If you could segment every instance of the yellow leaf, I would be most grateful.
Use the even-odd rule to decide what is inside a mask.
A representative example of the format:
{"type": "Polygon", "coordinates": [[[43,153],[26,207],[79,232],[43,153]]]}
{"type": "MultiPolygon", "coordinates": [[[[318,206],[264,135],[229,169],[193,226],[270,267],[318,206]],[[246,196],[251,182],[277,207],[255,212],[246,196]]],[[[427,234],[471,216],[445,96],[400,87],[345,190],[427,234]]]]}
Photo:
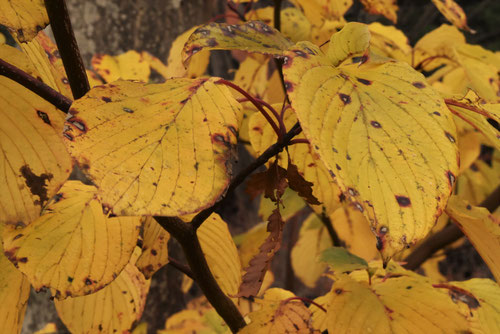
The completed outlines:
{"type": "Polygon", "coordinates": [[[332,246],[332,241],[325,227],[316,214],[310,214],[301,227],[297,241],[293,247],[291,253],[291,264],[296,276],[308,287],[314,288],[316,282],[324,272],[327,266],[325,263],[317,261],[317,257],[326,249],[332,246]]]}
{"type": "Polygon", "coordinates": [[[196,26],[186,31],[177,37],[172,44],[170,49],[167,64],[167,68],[165,72],[165,78],[176,77],[183,77],[194,78],[199,77],[205,73],[209,62],[210,52],[207,50],[202,50],[191,57],[189,64],[185,67],[182,60],[182,51],[191,34],[199,27],[196,26]]]}
{"type": "Polygon", "coordinates": [[[434,4],[441,13],[450,22],[459,28],[468,30],[474,33],[474,31],[470,29],[467,25],[467,19],[465,14],[463,10],[455,1],[451,0],[431,0],[434,4]]]}
{"type": "Polygon", "coordinates": [[[385,16],[386,18],[390,20],[395,24],[397,20],[397,16],[396,11],[399,10],[395,0],[361,0],[361,2],[367,11],[372,14],[377,14],[385,16]]]}
{"type": "MultiPolygon", "coordinates": [[[[38,216],[42,207],[56,192],[69,175],[72,168],[72,163],[60,135],[64,120],[63,113],[34,93],[5,77],[0,76],[0,85],[0,147],[3,153],[0,159],[0,183],[2,187],[0,194],[0,221],[10,224],[26,225],[38,216]]],[[[7,45],[0,45],[0,58],[24,70],[35,71],[24,54],[20,51],[7,45]]]]}
{"type": "Polygon", "coordinates": [[[37,69],[38,73],[35,77],[40,78],[45,83],[51,87],[69,98],[73,98],[72,93],[60,55],[57,47],[47,35],[42,31],[32,40],[26,43],[18,43],[32,64],[37,69]]]}
{"type": "Polygon", "coordinates": [[[150,282],[145,279],[134,264],[133,258],[125,267],[118,277],[109,285],[97,292],[89,295],[74,298],[70,297],[64,300],[55,300],[55,304],[58,314],[62,321],[73,334],[102,333],[127,333],[133,325],[140,319],[146,303],[146,298],[149,288],[150,282]]]}
{"type": "Polygon", "coordinates": [[[405,275],[379,279],[375,281],[370,285],[365,282],[359,282],[345,275],[333,284],[330,294],[330,299],[327,311],[327,328],[330,333],[419,333],[457,333],[468,329],[468,324],[456,306],[447,295],[434,288],[425,278],[405,275]]]}
{"type": "Polygon", "coordinates": [[[237,333],[245,334],[262,333],[276,334],[287,333],[315,333],[311,325],[311,311],[299,300],[287,300],[294,297],[294,293],[278,288],[274,288],[266,291],[262,300],[255,301],[262,306],[259,310],[252,312],[248,315],[252,322],[237,333]]]}
{"type": "Polygon", "coordinates": [[[144,322],[143,322],[136,326],[132,332],[132,334],[147,334],[147,330],[148,324],[144,322]]]}
{"type": "Polygon", "coordinates": [[[167,246],[170,236],[170,234],[163,229],[156,221],[153,217],[147,217],[144,224],[144,232],[142,252],[136,263],[136,265],[143,274],[148,279],[152,277],[154,273],[168,263],[168,251],[167,246]]]}
{"type": "MultiPolygon", "coordinates": [[[[313,195],[323,204],[311,206],[318,214],[324,214],[328,215],[334,212],[340,205],[339,199],[341,192],[323,163],[317,154],[308,144],[296,144],[288,147],[288,152],[291,160],[298,168],[299,172],[307,181],[312,183],[313,195]]],[[[258,155],[263,153],[266,149],[277,141],[277,137],[271,126],[260,113],[255,113],[250,117],[249,126],[249,136],[252,147],[258,155]]],[[[297,121],[295,113],[289,108],[285,111],[284,118],[284,122],[287,129],[290,129],[297,121]]],[[[286,169],[288,165],[288,161],[285,155],[280,155],[280,164],[286,169]]],[[[295,139],[305,139],[304,134],[299,134],[295,139]]],[[[282,105],[275,104],[273,107],[278,110],[282,105]]]]}
{"type": "Polygon", "coordinates": [[[133,50],[131,50],[116,56],[112,56],[103,54],[94,55],[91,61],[93,69],[107,82],[111,82],[119,79],[128,80],[136,80],[146,82],[149,80],[150,72],[150,65],[144,58],[142,54],[133,50]]]}
{"type": "Polygon", "coordinates": [[[452,282],[440,285],[441,287],[449,289],[449,295],[454,302],[464,307],[460,308],[470,324],[472,333],[496,333],[500,332],[500,289],[497,283],[488,279],[471,279],[471,280],[460,282],[452,282]]]}
{"type": "Polygon", "coordinates": [[[95,72],[90,70],[86,70],[87,78],[88,78],[90,87],[93,88],[96,86],[98,86],[104,84],[104,83],[95,72]]]}
{"type": "Polygon", "coordinates": [[[474,161],[479,157],[481,149],[481,142],[482,134],[472,131],[468,131],[462,134],[459,134],[458,138],[458,142],[460,161],[460,168],[459,173],[460,175],[469,168],[474,161]]]}
{"type": "Polygon", "coordinates": [[[491,166],[484,161],[478,160],[472,164],[468,170],[467,170],[459,177],[457,187],[460,197],[468,201],[473,205],[478,205],[500,185],[500,173],[498,172],[500,167],[500,152],[496,150],[493,154],[491,166]]]}
{"type": "Polygon", "coordinates": [[[386,26],[376,22],[375,22],[368,25],[371,36],[370,42],[371,50],[375,53],[401,61],[411,63],[411,57],[412,49],[409,43],[408,39],[404,33],[393,26],[386,26]]]}
{"type": "Polygon", "coordinates": [[[497,280],[500,280],[500,259],[498,255],[500,252],[500,218],[490,213],[487,209],[470,205],[467,201],[462,200],[459,196],[451,196],[445,211],[464,233],[484,260],[497,280]]]}
{"type": "Polygon", "coordinates": [[[328,20],[324,21],[322,25],[318,26],[317,24],[312,26],[311,33],[311,42],[318,46],[322,46],[322,50],[326,50],[329,46],[329,42],[332,35],[342,29],[345,24],[346,24],[345,20],[342,18],[338,20],[328,20]]]}
{"type": "Polygon", "coordinates": [[[22,42],[27,42],[36,36],[39,31],[44,29],[48,25],[49,21],[43,0],[17,0],[13,1],[9,0],[0,0],[0,24],[5,25],[13,35],[14,35],[22,42]]]}
{"type": "MultiPolygon", "coordinates": [[[[314,304],[309,305],[310,312],[311,310],[313,328],[321,332],[325,332],[327,328],[327,314],[325,311],[314,304]]],[[[328,304],[330,299],[330,293],[325,295],[321,296],[314,299],[315,303],[325,308],[328,304]]]]}
{"type": "Polygon", "coordinates": [[[221,219],[219,215],[214,213],[201,225],[197,232],[201,247],[211,271],[223,292],[230,296],[237,294],[242,279],[241,270],[241,265],[236,246],[229,231],[227,224],[221,219]]]}
{"type": "Polygon", "coordinates": [[[184,47],[182,59],[185,63],[190,57],[203,49],[214,50],[236,49],[267,54],[280,55],[292,45],[294,44],[280,33],[280,32],[259,21],[252,21],[242,24],[234,25],[230,25],[223,23],[212,23],[199,27],[190,37],[184,47]]]}
{"type": "Polygon", "coordinates": [[[330,215],[330,220],[340,239],[345,242],[345,247],[350,252],[368,261],[372,260],[378,256],[378,251],[376,247],[376,239],[370,228],[370,226],[364,215],[352,206],[345,205],[338,208],[330,215]]]}
{"type": "Polygon", "coordinates": [[[43,328],[35,332],[34,334],[57,334],[58,332],[57,327],[55,323],[47,323],[43,328]]]}
{"type": "Polygon", "coordinates": [[[351,56],[362,53],[368,48],[370,41],[370,33],[367,25],[355,22],[350,22],[343,27],[341,31],[332,35],[330,39],[330,43],[327,52],[328,57],[333,66],[336,66],[351,56]]]}
{"type": "MultiPolygon", "coordinates": [[[[389,60],[372,60],[373,54],[353,58],[337,68],[316,46],[302,41],[287,53],[283,68],[288,94],[306,137],[337,182],[342,191],[369,220],[373,230],[378,238],[377,246],[386,261],[395,253],[426,236],[441,213],[453,186],[458,172],[458,153],[455,124],[451,114],[440,95],[425,83],[425,78],[405,63],[389,60]]],[[[350,50],[350,45],[345,38],[346,45],[337,45],[345,50],[350,50]]],[[[367,31],[358,25],[361,32],[367,31]]],[[[366,36],[361,33],[352,36],[366,36]]]]}
{"type": "Polygon", "coordinates": [[[248,231],[235,237],[235,241],[237,242],[239,249],[239,254],[241,262],[242,267],[244,268],[248,266],[250,261],[258,252],[260,245],[265,241],[269,234],[266,228],[267,224],[264,222],[255,225],[248,231]]]}
{"type": "MultiPolygon", "coordinates": [[[[286,221],[291,218],[307,205],[305,202],[296,192],[292,190],[288,186],[285,191],[280,200],[283,206],[280,210],[280,213],[283,220],[286,221]]],[[[268,218],[276,208],[276,204],[271,199],[261,196],[258,214],[259,214],[260,218],[264,220],[268,218]]]]}
{"type": "MultiPolygon", "coordinates": [[[[23,274],[18,270],[14,266],[6,257],[0,239],[0,300],[2,301],[0,304],[0,329],[2,333],[17,334],[21,333],[24,318],[30,291],[30,286],[29,282],[23,274]]],[[[3,222],[0,222],[0,237],[2,236],[4,228],[3,222]]]]}
{"type": "Polygon", "coordinates": [[[252,95],[263,100],[268,89],[273,89],[269,82],[275,70],[275,66],[273,61],[269,59],[260,60],[260,57],[254,57],[254,55],[249,55],[241,62],[237,71],[235,72],[234,83],[242,88],[252,95]]]}
{"type": "Polygon", "coordinates": [[[97,196],[95,187],[85,185],[78,181],[68,181],[44,211],[43,215],[24,228],[8,229],[4,232],[4,249],[7,256],[30,281],[35,289],[50,288],[54,296],[61,299],[71,296],[79,296],[97,291],[113,281],[128,262],[137,241],[140,225],[140,217],[121,217],[107,218],[97,196]]]}
{"type": "Polygon", "coordinates": [[[196,212],[213,204],[225,190],[230,178],[229,160],[232,156],[241,117],[240,105],[236,102],[227,88],[216,84],[218,78],[205,79],[172,79],[162,84],[145,84],[136,82],[120,81],[94,88],[84,97],[76,101],[72,106],[64,135],[69,150],[96,185],[104,203],[118,215],[152,215],[175,216],[196,212]]]}
{"type": "Polygon", "coordinates": [[[309,21],[313,24],[318,24],[318,21],[325,20],[337,20],[342,18],[347,11],[353,4],[353,0],[346,0],[342,1],[334,0],[294,0],[301,7],[309,21]]]}

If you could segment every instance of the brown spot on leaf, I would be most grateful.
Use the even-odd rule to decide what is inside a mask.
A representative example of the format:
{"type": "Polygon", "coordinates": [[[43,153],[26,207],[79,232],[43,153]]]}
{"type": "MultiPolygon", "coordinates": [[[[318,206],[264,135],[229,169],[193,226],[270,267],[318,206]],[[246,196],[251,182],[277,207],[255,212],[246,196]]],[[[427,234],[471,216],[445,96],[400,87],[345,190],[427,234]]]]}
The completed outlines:
{"type": "Polygon", "coordinates": [[[20,168],[21,175],[25,178],[26,185],[30,188],[30,192],[34,195],[39,197],[39,199],[33,203],[42,205],[48,200],[47,195],[47,186],[46,181],[50,181],[53,177],[53,174],[49,173],[43,173],[38,176],[32,172],[28,165],[25,165],[20,168]]]}
{"type": "Polygon", "coordinates": [[[300,50],[293,50],[293,51],[296,55],[300,57],[305,58],[307,59],[308,57],[308,55],[302,51],[300,50]]]}
{"type": "Polygon", "coordinates": [[[101,97],[101,98],[104,102],[108,103],[112,101],[110,97],[101,97]]]}
{"type": "Polygon", "coordinates": [[[448,172],[446,173],[449,183],[450,189],[452,188],[455,182],[456,178],[454,174],[450,171],[446,171],[448,172]]]}
{"type": "Polygon", "coordinates": [[[381,124],[379,122],[375,121],[371,121],[370,123],[373,127],[377,128],[381,128],[381,124]]]}
{"type": "Polygon", "coordinates": [[[47,114],[47,113],[44,112],[40,110],[37,110],[37,113],[38,117],[42,119],[44,123],[49,124],[47,125],[51,125],[51,122],[47,114]]]}
{"type": "Polygon", "coordinates": [[[235,127],[231,125],[228,126],[228,127],[231,132],[234,136],[237,136],[237,131],[235,127]]]}
{"type": "Polygon", "coordinates": [[[92,281],[88,278],[85,279],[85,284],[88,285],[92,285],[92,281]]]}
{"type": "Polygon", "coordinates": [[[123,107],[122,110],[128,113],[134,113],[134,110],[131,109],[126,107],[123,107]]]}
{"type": "Polygon", "coordinates": [[[413,82],[412,85],[415,86],[415,87],[420,89],[425,88],[425,84],[421,82],[417,81],[415,82],[413,82]]]}
{"type": "Polygon", "coordinates": [[[398,203],[401,207],[406,207],[411,206],[411,202],[409,198],[405,196],[400,196],[396,195],[396,199],[398,203]]]}
{"type": "Polygon", "coordinates": [[[472,208],[470,204],[469,203],[466,207],[467,210],[471,210],[472,208]]]}
{"type": "Polygon", "coordinates": [[[151,251],[150,251],[153,256],[156,256],[157,255],[157,251],[155,249],[151,249],[151,251]]]}
{"type": "Polygon", "coordinates": [[[338,295],[342,294],[344,291],[343,289],[337,288],[339,289],[335,289],[335,293],[338,295]]]}
{"type": "Polygon", "coordinates": [[[336,163],[336,168],[337,170],[341,170],[341,167],[337,164],[336,163]]]}
{"type": "Polygon", "coordinates": [[[456,140],[450,133],[446,132],[445,133],[445,134],[448,139],[451,143],[455,143],[456,141],[456,140]]]}
{"type": "Polygon", "coordinates": [[[293,90],[293,84],[289,81],[285,81],[284,83],[286,91],[288,92],[292,92],[293,90]]]}
{"type": "Polygon", "coordinates": [[[23,263],[27,263],[28,262],[28,258],[27,257],[23,257],[19,259],[19,262],[23,263]]]}
{"type": "Polygon", "coordinates": [[[386,226],[381,226],[379,230],[379,234],[382,235],[383,235],[387,234],[388,230],[388,227],[386,226]]]}
{"type": "Polygon", "coordinates": [[[22,237],[24,235],[21,233],[17,235],[11,240],[13,241],[18,239],[22,237]]]}
{"type": "Polygon", "coordinates": [[[355,63],[359,63],[361,65],[368,61],[369,58],[368,55],[364,55],[363,56],[353,57],[352,60],[353,65],[355,63]]]}
{"type": "Polygon", "coordinates": [[[218,42],[214,39],[216,38],[211,38],[209,39],[208,39],[206,43],[208,45],[206,46],[213,47],[214,47],[218,45],[218,42]]]}
{"type": "Polygon", "coordinates": [[[441,116],[441,115],[438,111],[434,111],[433,113],[434,115],[441,116]]]}
{"type": "Polygon", "coordinates": [[[358,82],[359,82],[365,85],[371,85],[372,83],[372,81],[365,79],[360,78],[356,78],[358,82]]]}
{"type": "Polygon", "coordinates": [[[376,236],[376,247],[380,252],[384,247],[384,243],[382,239],[378,236],[376,236]]]}
{"type": "Polygon", "coordinates": [[[348,95],[341,93],[339,93],[339,96],[343,103],[346,105],[350,103],[351,103],[351,97],[348,95]]]}
{"type": "Polygon", "coordinates": [[[74,278],[69,276],[68,275],[67,280],[70,284],[72,282],[74,278]]]}

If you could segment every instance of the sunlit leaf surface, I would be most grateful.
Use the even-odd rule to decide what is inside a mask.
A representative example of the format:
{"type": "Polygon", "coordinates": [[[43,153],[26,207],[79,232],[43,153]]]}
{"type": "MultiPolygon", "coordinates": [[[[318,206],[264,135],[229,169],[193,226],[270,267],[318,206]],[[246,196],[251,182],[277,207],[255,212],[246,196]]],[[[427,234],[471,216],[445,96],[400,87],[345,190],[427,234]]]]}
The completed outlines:
{"type": "Polygon", "coordinates": [[[176,216],[198,211],[214,203],[225,190],[230,176],[230,160],[232,156],[241,117],[240,105],[236,102],[227,88],[216,84],[217,78],[207,79],[172,79],[163,84],[144,84],[136,82],[119,81],[92,89],[87,95],[73,104],[67,122],[68,127],[64,134],[68,148],[85,172],[96,184],[104,204],[120,215],[153,215],[176,216]]]}
{"type": "Polygon", "coordinates": [[[146,280],[134,264],[132,260],[112,283],[96,293],[80,297],[70,297],[62,301],[56,300],[55,305],[59,316],[63,322],[73,334],[100,333],[126,333],[140,318],[144,309],[150,282],[146,280]]]}
{"type": "MultiPolygon", "coordinates": [[[[0,144],[0,148],[3,153],[0,158],[0,183],[2,187],[0,194],[0,221],[12,224],[25,225],[38,216],[42,207],[56,192],[69,175],[72,168],[71,158],[67,152],[60,134],[64,120],[64,114],[46,101],[22,86],[1,75],[0,77],[0,144]]],[[[0,58],[16,66],[33,74],[37,73],[23,53],[7,45],[0,45],[0,58]]]]}
{"type": "Polygon", "coordinates": [[[107,218],[97,196],[95,187],[85,185],[78,181],[68,181],[62,188],[40,217],[23,229],[7,229],[4,234],[4,251],[7,256],[28,278],[36,290],[50,288],[54,296],[61,299],[70,296],[79,296],[97,291],[113,281],[128,262],[137,241],[140,225],[140,217],[121,217],[107,218]]]}
{"type": "MultiPolygon", "coordinates": [[[[368,219],[378,239],[377,246],[386,261],[395,253],[424,237],[430,230],[441,213],[454,184],[458,169],[458,161],[455,125],[450,112],[439,94],[426,84],[424,77],[403,63],[388,59],[382,59],[366,54],[345,60],[338,68],[316,46],[303,41],[287,52],[283,69],[288,93],[305,135],[337,181],[343,192],[368,219]]],[[[330,44],[329,48],[342,47],[346,56],[359,47],[352,48],[347,38],[344,45],[330,44]]]]}
{"type": "Polygon", "coordinates": [[[45,28],[49,22],[48,16],[45,8],[44,1],[40,0],[0,0],[0,24],[5,25],[9,30],[13,34],[22,42],[28,41],[35,37],[37,33],[45,28]]]}

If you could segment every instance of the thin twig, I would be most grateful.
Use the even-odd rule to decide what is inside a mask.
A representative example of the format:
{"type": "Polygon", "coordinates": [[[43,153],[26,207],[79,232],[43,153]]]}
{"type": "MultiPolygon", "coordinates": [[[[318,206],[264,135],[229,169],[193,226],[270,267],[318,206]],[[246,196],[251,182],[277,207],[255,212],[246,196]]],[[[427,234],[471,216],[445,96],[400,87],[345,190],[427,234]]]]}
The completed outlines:
{"type": "Polygon", "coordinates": [[[210,303],[227,324],[233,333],[236,333],[247,324],[238,309],[233,302],[221,289],[211,272],[203,252],[195,229],[192,224],[186,223],[175,217],[155,217],[156,221],[180,243],[193,276],[194,280],[203,292],[210,303]]]}
{"type": "MultiPolygon", "coordinates": [[[[410,270],[414,270],[418,268],[437,251],[451,244],[464,236],[463,232],[455,224],[451,223],[435,234],[431,236],[411,253],[404,261],[406,263],[404,267],[410,270]]],[[[491,212],[495,211],[499,205],[500,197],[500,187],[497,187],[479,206],[487,208],[491,212]]]]}
{"type": "Polygon", "coordinates": [[[47,101],[63,112],[67,114],[73,101],[39,80],[35,78],[13,65],[8,63],[1,59],[0,60],[0,74],[18,83],[31,91],[47,101]]]}
{"type": "MultiPolygon", "coordinates": [[[[274,0],[274,28],[279,31],[281,31],[281,6],[282,0],[274,0]]],[[[278,71],[284,94],[288,103],[290,103],[287,93],[284,77],[283,72],[283,60],[277,58],[273,58],[278,71]]]]}
{"type": "MultiPolygon", "coordinates": [[[[280,130],[283,136],[286,132],[286,128],[282,117],[270,104],[263,100],[255,97],[252,97],[256,100],[255,101],[259,103],[265,107],[269,110],[270,110],[277,120],[278,121],[280,130]]],[[[246,98],[241,98],[243,99],[238,99],[238,102],[251,102],[246,98]]]]}
{"type": "Polygon", "coordinates": [[[290,141],[289,146],[296,144],[300,144],[301,143],[305,144],[309,144],[309,141],[307,139],[303,138],[296,138],[298,139],[294,139],[290,141]]]}
{"type": "Polygon", "coordinates": [[[168,259],[168,265],[169,265],[175,268],[183,273],[190,278],[194,280],[194,277],[192,272],[188,266],[179,262],[179,261],[169,256],[168,259]]]}
{"type": "Polygon", "coordinates": [[[63,0],[44,0],[52,31],[54,35],[59,52],[61,56],[68,79],[73,95],[74,99],[78,99],[85,95],[90,89],[88,80],[83,62],[74,34],[65,1],[63,0]]]}
{"type": "Polygon", "coordinates": [[[224,202],[226,198],[230,197],[235,189],[251,174],[261,166],[265,164],[269,159],[279,153],[288,145],[292,138],[299,134],[301,130],[299,123],[296,123],[283,137],[282,141],[276,143],[271,146],[264,152],[252,163],[241,172],[232,180],[224,197],[212,206],[200,212],[192,219],[191,223],[196,230],[204,221],[224,202]]]}
{"type": "Polygon", "coordinates": [[[233,5],[235,4],[230,1],[228,1],[227,4],[228,8],[237,15],[240,20],[244,22],[246,21],[244,14],[240,13],[240,11],[233,5]]]}

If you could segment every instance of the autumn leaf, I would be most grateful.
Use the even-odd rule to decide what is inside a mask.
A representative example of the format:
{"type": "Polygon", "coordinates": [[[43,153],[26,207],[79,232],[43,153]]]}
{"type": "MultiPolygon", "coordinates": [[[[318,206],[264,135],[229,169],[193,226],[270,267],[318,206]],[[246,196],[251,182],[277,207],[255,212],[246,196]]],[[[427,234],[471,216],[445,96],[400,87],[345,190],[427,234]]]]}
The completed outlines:
{"type": "Polygon", "coordinates": [[[120,81],[94,88],[84,97],[73,103],[67,123],[68,127],[64,134],[68,148],[85,172],[97,186],[104,204],[119,215],[152,215],[175,216],[196,212],[213,204],[224,192],[230,177],[230,162],[236,142],[236,136],[241,117],[240,107],[227,88],[216,84],[217,78],[207,79],[172,79],[162,84],[145,84],[136,82],[120,81]]]}
{"type": "Polygon", "coordinates": [[[313,183],[306,180],[304,178],[300,173],[297,166],[295,165],[289,159],[288,166],[286,175],[289,187],[295,191],[311,205],[319,205],[321,204],[315,196],[313,195],[312,190],[313,183]]]}
{"type": "Polygon", "coordinates": [[[134,256],[124,269],[112,283],[99,291],[85,296],[72,298],[72,296],[64,300],[55,300],[55,304],[58,315],[67,328],[74,334],[95,333],[101,332],[106,333],[125,333],[140,319],[146,303],[146,298],[150,284],[139,271],[134,263],[138,256],[134,256]]]}
{"type": "MultiPolygon", "coordinates": [[[[294,191],[287,187],[281,198],[281,203],[283,207],[280,207],[280,213],[284,221],[286,221],[293,217],[293,216],[301,211],[306,205],[305,201],[294,191]]],[[[262,196],[260,199],[260,201],[258,213],[260,218],[264,220],[271,215],[276,208],[276,203],[266,197],[262,196]]]]}
{"type": "Polygon", "coordinates": [[[109,218],[105,215],[94,186],[87,186],[78,181],[68,181],[44,211],[42,216],[23,229],[9,228],[4,233],[4,252],[12,263],[25,274],[37,291],[49,287],[53,295],[60,300],[70,296],[81,296],[101,289],[114,280],[128,262],[137,241],[140,225],[140,217],[119,217],[109,218]]]}
{"type": "Polygon", "coordinates": [[[395,24],[397,20],[397,16],[396,11],[399,10],[395,0],[361,0],[361,2],[367,11],[372,14],[379,14],[384,16],[395,24]]]}
{"type": "Polygon", "coordinates": [[[242,279],[242,283],[239,288],[238,297],[248,297],[257,295],[263,282],[266,272],[269,268],[271,261],[276,253],[280,248],[284,223],[279,213],[279,209],[275,209],[268,219],[267,230],[269,234],[263,243],[259,246],[259,253],[257,254],[251,259],[247,268],[245,268],[245,273],[242,279]]]}
{"type": "Polygon", "coordinates": [[[361,269],[368,269],[368,265],[366,261],[359,257],[348,252],[345,248],[341,247],[331,247],[324,250],[319,257],[319,261],[326,263],[331,267],[335,274],[339,274],[361,269]]]}
{"type": "Polygon", "coordinates": [[[333,66],[338,66],[341,62],[354,55],[362,53],[368,48],[370,41],[371,34],[370,33],[367,25],[355,22],[351,22],[343,27],[341,31],[332,35],[330,39],[330,44],[326,54],[333,66]]]}
{"type": "Polygon", "coordinates": [[[412,49],[408,39],[404,33],[393,26],[389,26],[383,25],[377,22],[374,22],[368,25],[371,36],[370,43],[371,51],[377,54],[396,59],[400,61],[404,61],[410,64],[411,63],[412,49]]]}
{"type": "Polygon", "coordinates": [[[316,282],[324,272],[327,267],[327,264],[317,261],[317,257],[326,249],[332,246],[332,242],[325,227],[321,222],[319,217],[313,213],[304,221],[300,229],[297,241],[293,247],[291,253],[291,264],[296,276],[308,287],[314,288],[316,282]]]}
{"type": "Polygon", "coordinates": [[[133,50],[130,50],[117,56],[113,56],[104,54],[97,54],[92,57],[91,63],[94,70],[107,82],[115,81],[119,79],[128,80],[136,80],[144,82],[148,82],[150,74],[150,66],[141,53],[133,50]]]}
{"type": "Polygon", "coordinates": [[[496,279],[500,280],[500,259],[497,254],[500,254],[500,218],[496,215],[490,213],[487,209],[470,205],[467,201],[465,201],[458,196],[451,196],[446,207],[446,212],[451,219],[457,224],[467,237],[481,256],[488,266],[496,279]]]}
{"type": "MultiPolygon", "coordinates": [[[[0,159],[0,183],[2,187],[0,194],[0,221],[9,224],[26,225],[39,216],[41,209],[56,192],[69,175],[72,168],[71,159],[65,147],[60,134],[62,130],[64,120],[62,112],[31,91],[3,76],[0,76],[0,116],[2,120],[0,124],[0,147],[3,153],[0,159]]],[[[36,71],[22,52],[7,45],[0,45],[0,58],[36,76],[36,71]]]]}
{"type": "Polygon", "coordinates": [[[464,29],[470,31],[474,34],[474,30],[470,29],[467,25],[467,19],[465,14],[462,8],[453,0],[432,0],[432,1],[436,7],[447,20],[459,28],[464,29]]]}
{"type": "MultiPolygon", "coordinates": [[[[1,241],[0,244],[0,299],[3,303],[0,303],[0,313],[3,317],[0,317],[0,329],[5,333],[19,334],[21,331],[30,292],[30,285],[28,279],[18,270],[14,266],[7,258],[4,254],[4,252],[1,241]]],[[[4,224],[0,222],[0,237],[2,236],[4,228],[4,224]]]]}
{"type": "Polygon", "coordinates": [[[264,197],[270,199],[274,202],[278,202],[282,196],[288,184],[286,177],[286,170],[279,166],[277,160],[275,160],[266,171],[253,174],[248,181],[246,191],[253,199],[262,192],[264,192],[264,197]]]}
{"type": "Polygon", "coordinates": [[[338,1],[334,0],[296,0],[296,1],[302,9],[307,17],[312,23],[317,25],[319,20],[337,20],[342,18],[347,11],[353,4],[353,0],[338,1]]]}
{"type": "Polygon", "coordinates": [[[496,150],[493,154],[491,161],[491,165],[484,161],[480,160],[475,161],[459,178],[457,182],[458,194],[461,198],[468,201],[473,205],[478,205],[490,195],[500,184],[500,173],[498,173],[500,166],[500,152],[496,150]]]}
{"type": "Polygon", "coordinates": [[[156,221],[153,217],[146,217],[144,224],[143,232],[144,238],[143,236],[142,252],[137,261],[136,265],[143,275],[148,279],[152,277],[154,273],[168,263],[168,250],[167,245],[171,235],[163,229],[156,221]]]}
{"type": "MultiPolygon", "coordinates": [[[[289,97],[302,127],[304,134],[336,180],[344,194],[369,219],[372,229],[378,238],[378,247],[386,261],[394,254],[426,236],[443,210],[454,183],[458,171],[456,133],[455,125],[450,112],[440,95],[427,85],[423,76],[410,68],[407,64],[388,59],[373,59],[374,55],[364,55],[343,61],[339,68],[334,66],[340,60],[337,56],[334,63],[315,46],[306,42],[302,42],[286,53],[283,69],[289,97]]],[[[347,36],[337,40],[348,45],[335,45],[330,43],[330,48],[344,48],[342,54],[348,55],[360,51],[356,44],[349,44],[347,36]]],[[[365,36],[366,29],[356,23],[350,29],[360,29],[359,36],[365,36]]]]}
{"type": "Polygon", "coordinates": [[[0,0],[0,24],[6,26],[12,34],[16,36],[21,42],[25,42],[29,41],[35,37],[39,31],[43,30],[48,25],[49,21],[43,0],[18,0],[14,1],[6,0],[0,0]]]}
{"type": "Polygon", "coordinates": [[[290,47],[293,43],[281,34],[276,29],[272,28],[260,21],[251,21],[243,24],[233,25],[212,23],[202,26],[195,30],[188,40],[184,47],[182,59],[185,62],[194,54],[202,50],[215,50],[236,49],[267,54],[281,54],[290,47]]]}
{"type": "Polygon", "coordinates": [[[214,213],[201,225],[197,232],[201,247],[207,261],[209,268],[223,292],[230,296],[237,294],[239,288],[242,280],[241,269],[241,265],[236,246],[229,231],[228,226],[219,215],[214,213]]]}
{"type": "Polygon", "coordinates": [[[250,313],[248,316],[252,321],[239,332],[240,334],[259,333],[279,334],[284,333],[316,333],[311,326],[310,313],[309,309],[299,300],[289,300],[294,297],[293,293],[279,288],[274,288],[266,291],[262,300],[255,300],[262,307],[258,310],[250,313]]]}

